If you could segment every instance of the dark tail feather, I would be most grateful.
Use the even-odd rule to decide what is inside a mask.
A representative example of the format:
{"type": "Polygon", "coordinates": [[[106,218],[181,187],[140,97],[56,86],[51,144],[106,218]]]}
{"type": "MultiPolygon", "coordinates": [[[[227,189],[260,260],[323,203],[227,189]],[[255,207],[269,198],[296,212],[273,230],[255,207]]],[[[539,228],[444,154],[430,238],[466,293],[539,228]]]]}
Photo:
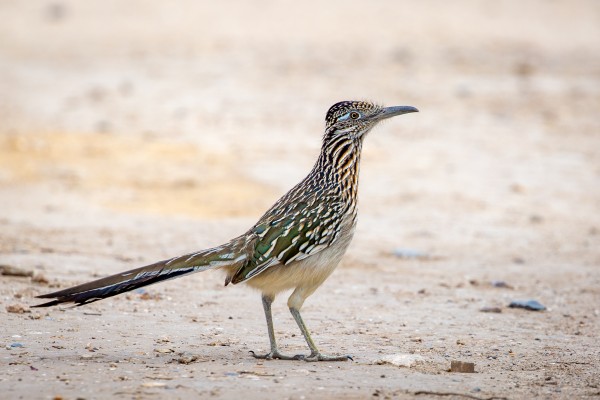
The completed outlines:
{"type": "Polygon", "coordinates": [[[214,268],[242,266],[246,261],[246,254],[242,251],[244,242],[237,238],[222,246],[158,262],[154,264],[120,273],[52,293],[37,296],[38,298],[55,299],[32,307],[47,307],[65,303],[74,303],[78,306],[93,302],[162,281],[175,278],[192,273],[214,268]]]}
{"type": "Polygon", "coordinates": [[[161,262],[117,274],[55,292],[38,296],[38,298],[51,298],[56,299],[49,302],[33,306],[34,307],[44,307],[53,306],[62,303],[67,303],[71,302],[77,305],[81,305],[93,302],[165,280],[170,279],[193,272],[195,272],[193,267],[177,269],[178,270],[164,270],[166,260],[161,262]]]}

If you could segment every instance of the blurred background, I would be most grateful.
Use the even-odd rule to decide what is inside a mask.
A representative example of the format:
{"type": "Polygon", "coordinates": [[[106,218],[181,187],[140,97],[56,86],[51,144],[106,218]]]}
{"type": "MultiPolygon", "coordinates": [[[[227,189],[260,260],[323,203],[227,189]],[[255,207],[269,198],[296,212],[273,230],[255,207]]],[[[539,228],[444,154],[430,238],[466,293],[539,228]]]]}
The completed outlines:
{"type": "Polygon", "coordinates": [[[444,253],[473,243],[522,248],[538,244],[549,252],[597,250],[600,193],[600,4],[595,1],[422,1],[418,2],[286,1],[163,2],[157,1],[0,1],[0,196],[4,222],[42,219],[47,213],[67,219],[99,216],[92,212],[204,219],[240,218],[252,222],[282,194],[307,173],[318,154],[325,112],[332,103],[348,99],[367,99],[387,105],[414,105],[422,113],[398,118],[377,129],[368,139],[364,150],[361,193],[364,243],[374,239],[386,249],[408,240],[427,247],[446,246],[444,253]]]}
{"type": "MultiPolygon", "coordinates": [[[[598,334],[600,323],[600,6],[599,0],[307,1],[0,0],[0,264],[22,268],[34,278],[0,276],[0,311],[8,323],[1,344],[8,366],[0,381],[9,398],[30,398],[34,392],[64,398],[89,398],[101,393],[142,397],[150,391],[163,397],[175,387],[180,398],[210,397],[264,399],[264,388],[277,391],[278,398],[412,398],[421,390],[467,393],[484,398],[579,398],[598,395],[598,334]],[[265,349],[264,318],[258,295],[249,290],[225,288],[220,274],[199,274],[66,312],[29,310],[35,295],[222,243],[249,228],[275,201],[309,172],[318,154],[327,110],[335,101],[355,99],[418,107],[421,112],[395,118],[379,126],[366,138],[361,166],[360,213],[356,236],[338,270],[303,307],[308,324],[322,349],[356,356],[354,363],[289,368],[290,363],[255,363],[247,351],[265,349]],[[548,308],[545,313],[507,308],[514,299],[535,299],[548,308]],[[475,361],[477,374],[449,374],[450,360],[475,361]],[[410,368],[381,365],[383,355],[423,360],[410,368]],[[172,357],[194,353],[189,365],[172,357]]],[[[276,332],[287,353],[305,351],[305,346],[281,298],[274,306],[276,332]]]]}

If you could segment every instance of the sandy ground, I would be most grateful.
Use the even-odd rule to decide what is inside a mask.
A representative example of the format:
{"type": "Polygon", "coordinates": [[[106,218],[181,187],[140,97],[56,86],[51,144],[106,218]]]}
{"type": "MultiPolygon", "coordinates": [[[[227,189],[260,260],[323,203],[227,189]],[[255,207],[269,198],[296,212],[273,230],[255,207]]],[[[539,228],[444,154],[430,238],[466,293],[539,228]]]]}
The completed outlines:
{"type": "MultiPolygon", "coordinates": [[[[478,399],[585,398],[600,397],[600,52],[600,2],[590,1],[317,2],[258,2],[60,1],[0,1],[0,263],[31,272],[33,277],[0,276],[0,397],[8,399],[199,398],[469,398],[478,399]],[[219,272],[198,274],[76,309],[28,309],[36,295],[220,243],[246,230],[271,204],[309,170],[318,152],[325,110],[342,99],[371,99],[387,105],[415,105],[422,113],[397,118],[373,131],[365,145],[361,176],[361,215],[355,239],[340,267],[306,303],[302,314],[323,352],[353,355],[354,362],[316,363],[253,360],[248,351],[266,351],[268,343],[259,294],[245,287],[225,287],[219,272]],[[510,301],[533,298],[548,308],[540,312],[508,308],[510,301]],[[475,363],[475,374],[449,372],[451,360],[475,363]],[[484,307],[499,308],[493,313],[479,311],[484,307]]],[[[276,332],[283,351],[296,354],[307,350],[282,298],[274,305],[276,332]]]]}

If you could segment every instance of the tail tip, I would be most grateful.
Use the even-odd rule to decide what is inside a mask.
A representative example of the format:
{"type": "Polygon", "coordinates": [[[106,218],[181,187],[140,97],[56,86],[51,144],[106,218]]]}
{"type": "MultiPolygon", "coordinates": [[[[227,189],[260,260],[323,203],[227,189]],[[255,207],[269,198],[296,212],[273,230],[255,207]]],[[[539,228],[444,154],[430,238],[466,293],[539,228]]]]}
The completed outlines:
{"type": "MultiPolygon", "coordinates": [[[[61,303],[61,301],[57,299],[44,303],[33,305],[30,307],[33,308],[49,307],[57,305],[61,303]]],[[[36,298],[44,298],[46,297],[40,296],[36,296],[36,298]]]]}

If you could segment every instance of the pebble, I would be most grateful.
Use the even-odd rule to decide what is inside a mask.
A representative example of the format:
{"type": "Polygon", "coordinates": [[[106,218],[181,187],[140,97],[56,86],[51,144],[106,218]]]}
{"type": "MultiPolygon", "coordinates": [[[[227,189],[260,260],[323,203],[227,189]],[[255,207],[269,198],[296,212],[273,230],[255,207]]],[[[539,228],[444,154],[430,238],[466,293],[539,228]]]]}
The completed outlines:
{"type": "Polygon", "coordinates": [[[32,312],[31,311],[29,306],[17,303],[15,303],[6,306],[6,311],[9,313],[16,313],[20,314],[32,312]]]}
{"type": "Polygon", "coordinates": [[[540,303],[536,300],[531,299],[529,300],[517,300],[511,301],[511,302],[508,306],[508,307],[513,308],[521,308],[532,311],[541,311],[546,310],[546,307],[540,303]]]}
{"type": "Polygon", "coordinates": [[[142,387],[151,388],[163,388],[167,386],[166,383],[159,382],[153,381],[155,382],[148,382],[144,383],[141,385],[142,387]]]}
{"type": "Polygon", "coordinates": [[[45,275],[41,274],[36,274],[32,277],[31,281],[35,283],[37,283],[41,285],[49,285],[50,281],[49,280],[45,275]]]}
{"type": "Polygon", "coordinates": [[[395,365],[396,366],[409,368],[413,366],[418,362],[423,360],[423,356],[412,354],[394,354],[390,355],[387,355],[376,361],[376,364],[380,365],[387,364],[395,365]]]}
{"type": "Polygon", "coordinates": [[[485,306],[479,310],[480,312],[491,313],[500,313],[502,312],[501,308],[497,307],[485,306]]]}
{"type": "Polygon", "coordinates": [[[33,271],[29,270],[27,270],[17,267],[9,265],[0,265],[0,275],[7,276],[25,277],[29,277],[33,276],[33,271]]]}
{"type": "Polygon", "coordinates": [[[155,347],[154,352],[166,354],[170,353],[174,353],[175,351],[174,349],[168,348],[156,348],[155,347]]]}
{"type": "Polygon", "coordinates": [[[175,362],[181,364],[190,364],[194,362],[199,361],[200,359],[197,355],[193,355],[185,353],[180,353],[179,356],[181,357],[171,360],[171,362],[175,362]]]}
{"type": "Polygon", "coordinates": [[[496,288],[500,288],[513,289],[513,287],[504,281],[500,280],[494,280],[490,282],[492,286],[496,288]]]}
{"type": "Polygon", "coordinates": [[[450,372],[465,373],[474,373],[475,371],[475,364],[470,362],[466,362],[453,360],[451,363],[450,372]]]}

